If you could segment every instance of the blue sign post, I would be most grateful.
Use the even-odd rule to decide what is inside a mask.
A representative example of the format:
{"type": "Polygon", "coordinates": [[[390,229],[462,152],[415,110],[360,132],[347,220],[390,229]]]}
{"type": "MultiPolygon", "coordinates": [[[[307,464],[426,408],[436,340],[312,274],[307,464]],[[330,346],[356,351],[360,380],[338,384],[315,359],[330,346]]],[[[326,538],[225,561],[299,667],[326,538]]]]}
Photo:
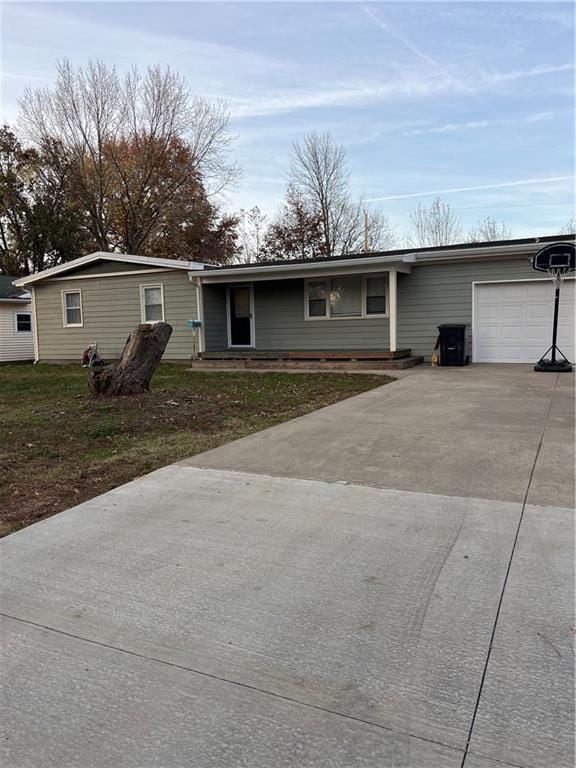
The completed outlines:
{"type": "Polygon", "coordinates": [[[192,359],[197,359],[199,351],[198,336],[199,330],[202,324],[200,320],[194,319],[188,319],[186,322],[187,327],[191,328],[193,332],[193,350],[192,359]]]}

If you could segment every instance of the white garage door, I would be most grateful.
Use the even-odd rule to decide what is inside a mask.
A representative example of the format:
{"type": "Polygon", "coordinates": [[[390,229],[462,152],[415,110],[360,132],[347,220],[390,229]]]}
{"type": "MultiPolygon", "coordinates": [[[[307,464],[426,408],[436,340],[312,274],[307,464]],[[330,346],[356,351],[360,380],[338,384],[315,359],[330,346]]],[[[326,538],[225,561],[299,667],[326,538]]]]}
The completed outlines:
{"type": "MultiPolygon", "coordinates": [[[[474,289],[475,299],[474,326],[473,334],[474,358],[476,362],[525,363],[534,363],[544,354],[551,343],[554,302],[554,288],[551,280],[476,284],[474,289]]],[[[575,304],[574,280],[566,280],[561,288],[558,340],[558,346],[573,363],[575,358],[574,328],[575,304]]]]}

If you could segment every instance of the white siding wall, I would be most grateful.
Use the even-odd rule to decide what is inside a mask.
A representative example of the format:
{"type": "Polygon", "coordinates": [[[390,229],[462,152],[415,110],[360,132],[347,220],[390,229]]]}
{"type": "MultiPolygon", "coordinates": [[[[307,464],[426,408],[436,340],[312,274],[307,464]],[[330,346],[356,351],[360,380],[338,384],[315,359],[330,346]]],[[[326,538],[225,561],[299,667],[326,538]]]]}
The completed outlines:
{"type": "Polygon", "coordinates": [[[0,301],[0,362],[34,360],[34,349],[33,332],[29,333],[16,333],[15,326],[15,315],[19,312],[31,312],[32,308],[30,303],[26,304],[20,304],[0,301]]]}

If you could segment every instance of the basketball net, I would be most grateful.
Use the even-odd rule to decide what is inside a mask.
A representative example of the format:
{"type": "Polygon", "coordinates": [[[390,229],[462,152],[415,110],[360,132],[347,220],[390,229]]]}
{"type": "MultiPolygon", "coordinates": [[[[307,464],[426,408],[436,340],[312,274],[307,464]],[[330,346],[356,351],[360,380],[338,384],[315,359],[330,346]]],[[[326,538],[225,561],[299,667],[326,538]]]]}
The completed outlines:
{"type": "Polygon", "coordinates": [[[559,288],[564,279],[569,275],[571,270],[568,266],[549,266],[545,269],[546,273],[551,279],[555,288],[559,288]]]}

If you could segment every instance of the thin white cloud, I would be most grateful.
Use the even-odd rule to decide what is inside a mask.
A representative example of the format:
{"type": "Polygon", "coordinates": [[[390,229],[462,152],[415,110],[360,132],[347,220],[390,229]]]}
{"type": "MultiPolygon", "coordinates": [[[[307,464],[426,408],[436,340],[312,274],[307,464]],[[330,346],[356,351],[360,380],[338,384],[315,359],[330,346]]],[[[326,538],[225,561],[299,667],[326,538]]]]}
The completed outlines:
{"type": "Polygon", "coordinates": [[[572,181],[576,178],[573,174],[566,176],[562,176],[538,178],[532,178],[514,181],[486,185],[463,187],[446,189],[405,194],[367,198],[367,202],[375,202],[406,199],[447,194],[453,194],[516,187],[538,184],[546,184],[567,181],[572,181]]]}
{"type": "MultiPolygon", "coordinates": [[[[453,92],[455,83],[446,77],[439,75],[420,76],[412,76],[401,78],[392,78],[384,83],[380,81],[372,82],[327,83],[317,90],[282,89],[276,94],[249,95],[245,96],[230,95],[224,92],[217,95],[228,102],[233,117],[249,117],[264,116],[320,107],[341,107],[375,103],[393,99],[421,97],[453,92]]],[[[457,88],[468,93],[480,93],[501,85],[505,86],[522,80],[571,71],[575,68],[575,64],[563,64],[552,66],[539,66],[524,70],[516,70],[509,72],[485,72],[470,77],[457,88]]]]}
{"type": "Polygon", "coordinates": [[[572,63],[559,65],[540,65],[527,70],[515,70],[508,72],[504,72],[482,73],[480,80],[482,84],[496,84],[515,81],[527,78],[552,74],[557,74],[563,72],[573,71],[576,66],[572,63]]]}
{"type": "Polygon", "coordinates": [[[518,124],[526,124],[537,123],[553,119],[558,116],[558,113],[550,112],[541,112],[518,118],[483,120],[470,121],[461,123],[448,123],[438,126],[415,129],[403,132],[403,136],[413,136],[427,134],[438,134],[451,133],[475,129],[507,126],[518,124]]]}
{"type": "Polygon", "coordinates": [[[228,102],[232,116],[237,117],[263,116],[312,108],[368,104],[396,97],[417,96],[427,96],[445,90],[447,85],[439,79],[414,79],[393,80],[386,83],[376,83],[356,82],[333,84],[326,83],[322,89],[314,90],[284,89],[277,95],[268,94],[243,97],[231,97],[224,93],[219,96],[228,102]]]}
{"type": "Polygon", "coordinates": [[[445,79],[451,82],[464,91],[471,92],[470,87],[456,77],[435,59],[427,54],[413,43],[396,29],[379,14],[377,14],[368,6],[364,5],[360,7],[367,17],[371,19],[373,23],[392,37],[404,45],[408,50],[426,63],[433,66],[445,79]]]}

